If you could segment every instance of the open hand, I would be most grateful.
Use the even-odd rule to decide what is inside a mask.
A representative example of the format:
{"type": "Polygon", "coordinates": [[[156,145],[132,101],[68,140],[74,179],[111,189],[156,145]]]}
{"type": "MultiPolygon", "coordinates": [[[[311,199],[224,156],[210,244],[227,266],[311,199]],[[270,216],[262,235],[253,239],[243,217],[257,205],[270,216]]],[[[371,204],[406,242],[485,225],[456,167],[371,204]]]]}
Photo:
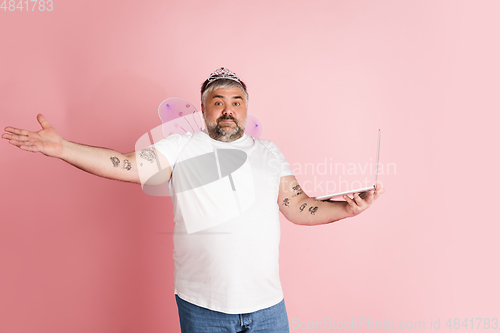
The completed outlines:
{"type": "Polygon", "coordinates": [[[375,189],[366,192],[360,193],[354,193],[352,198],[346,195],[342,196],[348,204],[345,207],[349,216],[355,216],[359,214],[365,210],[370,207],[370,206],[381,194],[385,192],[385,189],[382,188],[381,184],[377,184],[375,189]]]}
{"type": "Polygon", "coordinates": [[[20,129],[11,127],[7,127],[4,129],[6,133],[2,134],[2,138],[9,140],[10,144],[14,145],[23,150],[33,152],[40,152],[48,156],[59,156],[62,154],[63,144],[64,140],[48,122],[42,114],[38,114],[37,119],[42,129],[37,132],[32,132],[24,129],[20,129]]]}

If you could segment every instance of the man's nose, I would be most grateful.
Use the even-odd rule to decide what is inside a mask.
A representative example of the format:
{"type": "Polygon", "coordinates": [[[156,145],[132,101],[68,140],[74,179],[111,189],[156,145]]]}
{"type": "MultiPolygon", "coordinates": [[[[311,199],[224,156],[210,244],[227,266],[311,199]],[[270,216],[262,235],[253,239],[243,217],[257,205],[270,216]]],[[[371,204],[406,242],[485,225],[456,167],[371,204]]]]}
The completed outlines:
{"type": "Polygon", "coordinates": [[[226,105],[223,110],[223,112],[222,110],[223,115],[233,115],[234,113],[234,111],[231,105],[226,105]]]}

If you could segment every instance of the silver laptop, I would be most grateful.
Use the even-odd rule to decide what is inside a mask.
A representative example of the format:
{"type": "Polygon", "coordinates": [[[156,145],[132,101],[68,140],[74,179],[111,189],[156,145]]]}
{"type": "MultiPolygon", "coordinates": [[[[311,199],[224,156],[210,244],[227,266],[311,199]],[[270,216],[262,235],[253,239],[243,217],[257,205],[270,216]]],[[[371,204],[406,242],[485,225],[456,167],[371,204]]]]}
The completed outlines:
{"type": "Polygon", "coordinates": [[[375,176],[373,186],[358,189],[342,192],[316,197],[317,200],[327,200],[331,198],[341,196],[346,194],[359,193],[365,192],[370,190],[375,189],[377,182],[378,166],[379,158],[380,144],[381,132],[379,128],[378,135],[378,140],[376,157],[375,172],[375,176]]]}

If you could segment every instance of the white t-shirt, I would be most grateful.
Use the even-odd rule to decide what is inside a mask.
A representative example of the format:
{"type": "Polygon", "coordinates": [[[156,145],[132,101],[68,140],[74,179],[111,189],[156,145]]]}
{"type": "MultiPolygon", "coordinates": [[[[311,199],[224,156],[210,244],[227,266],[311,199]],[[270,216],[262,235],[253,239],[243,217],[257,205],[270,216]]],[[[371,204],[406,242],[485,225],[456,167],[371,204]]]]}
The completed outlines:
{"type": "Polygon", "coordinates": [[[172,135],[153,145],[168,161],[172,169],[172,176],[169,182],[174,208],[174,232],[175,292],[180,298],[202,307],[221,312],[233,314],[253,312],[279,303],[283,298],[278,265],[280,231],[278,197],[280,177],[293,174],[285,158],[276,145],[270,141],[246,136],[229,143],[214,140],[202,131],[194,134],[172,135]]]}

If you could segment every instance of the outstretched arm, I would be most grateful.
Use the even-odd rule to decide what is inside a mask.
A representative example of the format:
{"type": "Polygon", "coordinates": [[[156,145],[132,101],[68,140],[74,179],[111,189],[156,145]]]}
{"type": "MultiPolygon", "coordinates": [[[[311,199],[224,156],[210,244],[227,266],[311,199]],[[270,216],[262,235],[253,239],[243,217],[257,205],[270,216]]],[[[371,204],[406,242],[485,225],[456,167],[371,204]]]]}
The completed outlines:
{"type": "Polygon", "coordinates": [[[379,183],[375,189],[361,194],[355,193],[352,198],[346,195],[342,197],[347,201],[320,201],[305,194],[294,176],[286,176],[280,178],[280,186],[278,198],[278,203],[280,210],[287,219],[296,224],[307,225],[315,225],[331,223],[349,217],[356,216],[368,208],[384,191],[379,183]]]}
{"type": "Polygon", "coordinates": [[[124,154],[105,148],[89,146],[64,140],[42,115],[38,114],[37,119],[42,129],[36,132],[10,127],[6,127],[2,138],[7,139],[9,143],[23,150],[31,152],[40,152],[47,156],[59,158],[76,167],[92,174],[107,178],[137,183],[144,183],[153,185],[165,182],[170,178],[171,171],[167,160],[152,147],[124,154]]]}

